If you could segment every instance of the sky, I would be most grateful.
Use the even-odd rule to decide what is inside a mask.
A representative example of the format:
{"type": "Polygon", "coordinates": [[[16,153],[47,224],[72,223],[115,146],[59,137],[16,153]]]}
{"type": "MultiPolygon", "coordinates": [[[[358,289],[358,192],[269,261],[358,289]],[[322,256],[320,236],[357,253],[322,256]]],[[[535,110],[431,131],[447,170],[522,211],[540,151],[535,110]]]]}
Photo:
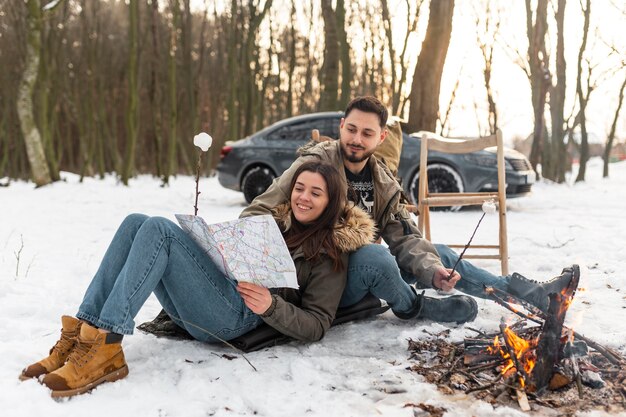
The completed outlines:
{"type": "MultiPolygon", "coordinates": [[[[529,83],[527,76],[516,62],[515,50],[527,51],[525,2],[521,0],[507,1],[492,1],[492,7],[501,7],[502,14],[501,36],[494,59],[493,80],[496,99],[499,108],[503,131],[508,139],[515,135],[525,136],[532,133],[532,112],[529,83]]],[[[473,107],[475,98],[483,99],[483,108],[486,104],[482,68],[482,58],[476,44],[475,12],[470,1],[456,1],[452,37],[446,61],[442,83],[441,106],[446,107],[453,87],[459,74],[463,76],[460,88],[457,116],[453,121],[456,131],[477,130],[473,107]]],[[[597,73],[626,63],[626,41],[623,36],[625,18],[610,0],[592,1],[590,37],[600,40],[589,40],[586,55],[597,67],[597,73]],[[607,58],[609,52],[606,44],[614,45],[623,51],[622,55],[607,58]],[[597,32],[598,37],[591,36],[597,32]]],[[[613,120],[619,88],[626,74],[623,69],[617,76],[600,84],[592,94],[588,110],[588,130],[601,141],[605,137],[613,120]]],[[[579,2],[570,0],[566,5],[565,38],[568,88],[566,98],[565,115],[569,115],[575,99],[576,61],[582,37],[582,18],[579,2]]],[[[618,137],[626,140],[626,113],[622,112],[621,121],[618,125],[618,137]]],[[[554,34],[549,37],[550,41],[557,42],[554,34]]],[[[552,55],[557,54],[554,46],[552,55]]],[[[550,72],[556,73],[553,67],[550,72]]]]}
{"type": "MultiPolygon", "coordinates": [[[[33,183],[16,181],[0,189],[0,304],[0,316],[4,318],[0,331],[0,401],[3,416],[18,417],[83,415],[87,409],[91,417],[128,416],[163,417],[238,416],[353,416],[414,417],[414,408],[406,404],[426,404],[447,409],[446,417],[524,417],[520,411],[509,407],[497,407],[461,394],[447,396],[408,368],[415,364],[407,348],[409,339],[426,340],[447,329],[449,342],[476,335],[469,327],[491,332],[497,331],[501,317],[511,322],[516,316],[492,302],[478,299],[478,319],[467,325],[444,325],[418,320],[401,321],[389,311],[380,316],[331,328],[322,341],[308,344],[295,342],[245,355],[258,371],[254,371],[240,354],[225,346],[159,338],[138,332],[124,338],[123,345],[130,372],[126,379],[102,385],[91,393],[66,401],[52,401],[47,390],[35,381],[20,382],[17,377],[24,366],[44,357],[59,335],[61,314],[74,314],[91,279],[118,225],[128,213],[139,212],[174,219],[174,213],[193,214],[195,180],[187,175],[172,179],[170,187],[160,187],[160,180],[147,176],[130,179],[130,187],[121,187],[112,175],[102,180],[61,173],[64,180],[35,190],[33,183]]],[[[581,269],[581,283],[565,322],[578,332],[626,355],[626,256],[624,206],[626,199],[626,162],[611,164],[611,178],[601,179],[601,161],[593,158],[588,165],[588,179],[583,183],[536,182],[530,196],[507,200],[508,233],[511,269],[541,282],[559,274],[562,268],[577,262],[581,269]]],[[[215,178],[201,178],[198,214],[210,223],[235,219],[245,206],[243,194],[222,188],[215,178]]],[[[472,210],[457,212],[431,212],[433,242],[458,243],[469,238],[482,212],[472,210]],[[455,242],[443,241],[444,237],[453,237],[455,242]]],[[[493,243],[497,237],[497,216],[484,217],[473,243],[493,243]]],[[[162,309],[152,296],[136,318],[136,324],[151,319],[162,309]]],[[[499,270],[499,263],[480,259],[479,265],[494,273],[499,270]]],[[[591,413],[578,413],[577,417],[609,417],[603,410],[591,413]]],[[[438,297],[431,289],[425,295],[438,297]]]]}
{"type": "MultiPolygon", "coordinates": [[[[488,0],[456,0],[452,36],[448,51],[441,86],[440,111],[444,112],[447,108],[457,79],[461,78],[451,116],[450,134],[454,136],[476,136],[486,129],[486,111],[487,105],[482,71],[483,63],[476,41],[476,15],[480,5],[488,0]]],[[[517,63],[517,50],[525,57],[527,46],[525,0],[491,0],[491,9],[500,10],[502,21],[498,46],[495,52],[493,74],[493,88],[505,141],[510,144],[515,137],[525,138],[533,132],[533,115],[528,77],[517,63]]],[[[622,34],[626,18],[619,9],[625,7],[617,0],[593,0],[592,7],[590,32],[597,41],[589,40],[586,54],[597,67],[595,71],[599,73],[608,69],[626,65],[626,40],[622,34]],[[607,44],[616,46],[622,53],[609,58],[607,44]]],[[[599,84],[593,93],[588,108],[588,127],[591,142],[603,142],[609,130],[617,104],[618,90],[626,75],[623,68],[616,76],[599,84]]],[[[569,0],[566,7],[565,36],[568,89],[566,97],[566,117],[570,114],[575,103],[576,60],[581,39],[582,23],[579,1],[569,0]]],[[[425,33],[428,19],[427,7],[423,7],[417,33],[410,37],[410,54],[407,61],[409,79],[406,85],[408,95],[414,68],[425,33]]],[[[389,7],[393,22],[395,45],[402,45],[406,24],[406,5],[404,0],[389,0],[389,7]]],[[[298,16],[302,31],[309,34],[312,45],[323,44],[323,23],[321,19],[311,22],[301,12],[298,16]]],[[[274,13],[284,13],[287,22],[291,2],[284,0],[274,0],[274,13]]],[[[617,127],[618,139],[626,140],[626,116],[623,112],[617,127]]],[[[354,54],[360,54],[362,46],[358,36],[354,35],[350,41],[354,54]]],[[[204,0],[195,0],[195,7],[203,9],[204,0]]],[[[369,1],[379,10],[378,1],[361,0],[359,4],[369,1]]],[[[556,42],[555,34],[550,34],[549,42],[556,42]]],[[[315,9],[319,9],[319,2],[313,2],[315,9]]],[[[224,7],[223,2],[218,2],[218,7],[224,7]]]]}

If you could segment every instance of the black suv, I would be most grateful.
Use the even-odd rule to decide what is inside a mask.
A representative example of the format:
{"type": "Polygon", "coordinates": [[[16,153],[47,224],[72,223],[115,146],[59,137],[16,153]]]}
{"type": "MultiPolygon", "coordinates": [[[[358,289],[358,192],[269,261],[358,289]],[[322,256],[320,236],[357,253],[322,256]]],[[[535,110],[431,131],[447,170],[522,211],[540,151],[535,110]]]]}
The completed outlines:
{"type": "MultiPolygon", "coordinates": [[[[320,135],[338,138],[340,121],[344,112],[322,112],[298,116],[279,121],[244,139],[234,142],[229,142],[221,149],[221,160],[217,167],[218,179],[221,185],[227,188],[243,192],[248,203],[268,188],[274,178],[282,174],[297,157],[297,149],[309,141],[313,129],[319,129],[320,135]]],[[[495,148],[463,155],[429,152],[429,189],[433,192],[472,192],[497,190],[497,178],[496,157],[495,148]]],[[[529,193],[535,180],[535,175],[529,162],[524,155],[512,149],[505,148],[507,197],[516,197],[529,193]]],[[[410,135],[403,133],[403,143],[398,173],[407,195],[416,205],[419,170],[420,138],[418,134],[410,135]]]]}

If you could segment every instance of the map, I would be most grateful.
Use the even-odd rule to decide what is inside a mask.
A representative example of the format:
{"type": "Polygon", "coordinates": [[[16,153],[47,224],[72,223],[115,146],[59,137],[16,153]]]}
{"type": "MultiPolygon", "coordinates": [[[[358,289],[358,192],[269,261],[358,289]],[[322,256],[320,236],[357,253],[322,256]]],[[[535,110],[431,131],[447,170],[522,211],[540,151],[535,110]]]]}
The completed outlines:
{"type": "Polygon", "coordinates": [[[286,287],[298,289],[296,270],[293,261],[276,222],[271,215],[253,216],[209,225],[200,217],[191,215],[177,214],[175,216],[180,225],[205,252],[225,275],[238,281],[250,282],[267,288],[286,287]]]}

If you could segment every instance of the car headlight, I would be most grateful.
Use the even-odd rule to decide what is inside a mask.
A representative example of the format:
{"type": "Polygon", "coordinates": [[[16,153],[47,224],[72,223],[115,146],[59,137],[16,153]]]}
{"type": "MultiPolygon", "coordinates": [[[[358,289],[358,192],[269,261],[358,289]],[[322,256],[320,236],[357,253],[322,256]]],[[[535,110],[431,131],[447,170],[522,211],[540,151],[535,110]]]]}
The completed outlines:
{"type": "MultiPolygon", "coordinates": [[[[470,163],[480,166],[485,167],[497,167],[497,158],[495,154],[472,153],[470,154],[465,154],[464,159],[470,163]]],[[[514,169],[510,162],[505,158],[505,170],[512,170],[514,169]]]]}
{"type": "Polygon", "coordinates": [[[497,166],[497,160],[495,155],[489,154],[477,154],[468,154],[464,155],[464,159],[469,162],[476,165],[480,166],[489,167],[493,167],[497,166]]]}

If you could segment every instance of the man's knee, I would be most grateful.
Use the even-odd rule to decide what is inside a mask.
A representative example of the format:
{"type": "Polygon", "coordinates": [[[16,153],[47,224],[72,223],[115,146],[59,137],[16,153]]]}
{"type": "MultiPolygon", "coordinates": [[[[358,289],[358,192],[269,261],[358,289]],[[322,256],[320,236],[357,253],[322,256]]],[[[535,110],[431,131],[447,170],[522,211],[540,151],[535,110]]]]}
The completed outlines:
{"type": "Polygon", "coordinates": [[[349,258],[349,267],[357,267],[366,265],[372,267],[376,267],[380,269],[384,269],[388,267],[393,267],[397,268],[397,264],[395,259],[387,248],[379,244],[369,244],[362,247],[351,254],[349,258]]]}
{"type": "Polygon", "coordinates": [[[440,256],[442,263],[446,268],[451,268],[457,260],[459,255],[456,252],[446,245],[440,244],[434,244],[435,248],[440,256]]]}

